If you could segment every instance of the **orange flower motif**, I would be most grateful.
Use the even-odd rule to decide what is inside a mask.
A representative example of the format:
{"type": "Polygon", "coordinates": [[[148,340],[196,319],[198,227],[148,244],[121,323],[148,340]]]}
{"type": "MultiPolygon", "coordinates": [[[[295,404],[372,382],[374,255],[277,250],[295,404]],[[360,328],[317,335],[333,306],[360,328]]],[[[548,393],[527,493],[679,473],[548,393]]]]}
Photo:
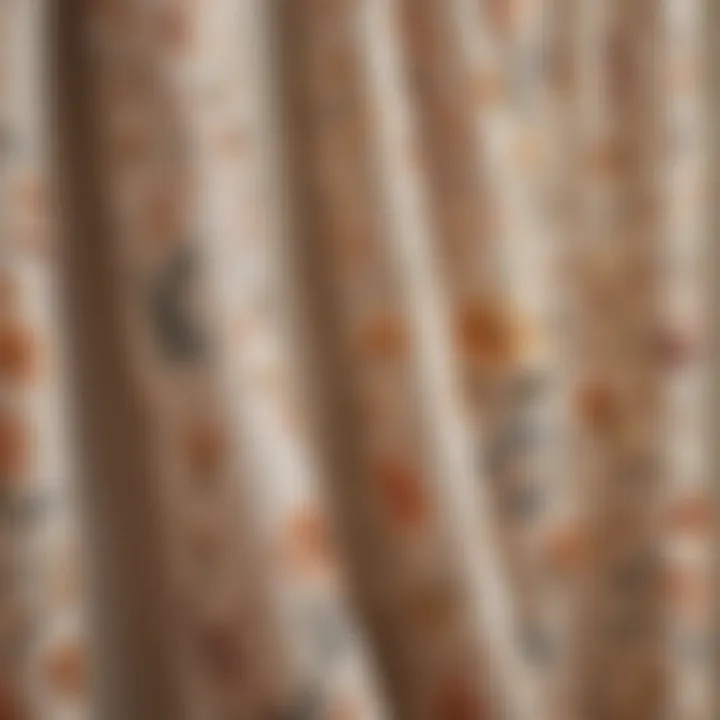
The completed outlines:
{"type": "Polygon", "coordinates": [[[409,465],[401,461],[387,460],[378,467],[376,473],[383,502],[394,520],[402,527],[406,529],[418,529],[426,524],[429,514],[429,503],[419,473],[409,465]]]}
{"type": "Polygon", "coordinates": [[[306,508],[294,514],[287,524],[284,543],[285,555],[292,566],[299,570],[310,573],[326,571],[333,563],[333,550],[329,530],[323,517],[314,509],[306,508]]]}
{"type": "Polygon", "coordinates": [[[578,413],[581,419],[593,428],[607,430],[616,425],[620,418],[620,410],[618,399],[612,389],[600,380],[586,382],[578,388],[576,397],[578,413]]]}
{"type": "Polygon", "coordinates": [[[217,472],[220,468],[226,456],[226,437],[221,427],[217,423],[206,421],[197,424],[190,428],[186,441],[187,456],[193,469],[200,475],[208,475],[217,472]]]}
{"type": "Polygon", "coordinates": [[[83,649],[75,644],[66,644],[53,649],[47,657],[47,668],[48,676],[54,688],[72,697],[78,697],[84,695],[85,685],[85,661],[83,649]]]}
{"type": "Polygon", "coordinates": [[[470,360],[499,369],[510,366],[521,360],[532,343],[532,334],[527,324],[508,308],[489,301],[489,303],[478,303],[463,310],[458,319],[456,332],[458,344],[464,355],[470,360]]]}
{"type": "Polygon", "coordinates": [[[545,547],[545,555],[550,566],[562,574],[573,573],[581,568],[587,561],[589,553],[588,537],[583,529],[576,525],[569,525],[558,529],[547,539],[545,547]]]}
{"type": "Polygon", "coordinates": [[[699,497],[688,497],[674,504],[669,513],[668,522],[671,530],[683,533],[689,533],[704,532],[712,527],[714,519],[713,505],[707,498],[699,497]]]}
{"type": "Polygon", "coordinates": [[[7,413],[0,413],[0,478],[5,482],[15,481],[26,469],[29,462],[30,451],[28,435],[25,428],[17,418],[10,417],[7,413]]]}
{"type": "Polygon", "coordinates": [[[23,709],[17,696],[17,693],[12,691],[5,683],[0,686],[0,720],[30,720],[29,713],[23,709]]]}
{"type": "Polygon", "coordinates": [[[28,329],[18,324],[12,323],[0,323],[0,380],[27,381],[35,377],[38,361],[38,350],[37,343],[28,329]]]}
{"type": "Polygon", "coordinates": [[[466,681],[457,678],[453,678],[441,687],[434,704],[434,709],[432,715],[433,720],[482,720],[489,717],[489,708],[478,692],[477,688],[466,681]]]}

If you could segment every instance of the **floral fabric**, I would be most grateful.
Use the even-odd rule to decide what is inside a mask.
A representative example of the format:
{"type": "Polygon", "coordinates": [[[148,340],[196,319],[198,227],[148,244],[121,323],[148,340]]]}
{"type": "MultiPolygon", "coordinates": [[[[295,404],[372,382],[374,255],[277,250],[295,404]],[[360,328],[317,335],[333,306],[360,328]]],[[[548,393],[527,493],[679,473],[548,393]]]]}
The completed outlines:
{"type": "MultiPolygon", "coordinates": [[[[713,592],[714,534],[710,333],[709,72],[704,40],[709,4],[696,0],[0,0],[0,718],[103,719],[114,667],[125,667],[132,697],[115,701],[114,718],[158,720],[143,697],[143,673],[170,678],[161,691],[187,720],[484,720],[710,720],[714,712],[713,592]],[[156,547],[130,558],[138,568],[159,557],[157,587],[122,587],[119,596],[102,591],[117,559],[93,544],[87,491],[109,482],[80,428],[93,424],[79,368],[97,356],[74,338],[68,254],[91,216],[101,218],[99,236],[82,233],[109,257],[113,306],[99,322],[115,329],[132,404],[149,452],[136,448],[151,508],[136,508],[157,521],[156,547]],[[164,667],[116,664],[98,602],[139,607],[131,632],[160,638],[164,667]],[[143,613],[144,600],[161,610],[159,620],[143,613]]],[[[134,533],[132,511],[117,524],[134,533]]]]}

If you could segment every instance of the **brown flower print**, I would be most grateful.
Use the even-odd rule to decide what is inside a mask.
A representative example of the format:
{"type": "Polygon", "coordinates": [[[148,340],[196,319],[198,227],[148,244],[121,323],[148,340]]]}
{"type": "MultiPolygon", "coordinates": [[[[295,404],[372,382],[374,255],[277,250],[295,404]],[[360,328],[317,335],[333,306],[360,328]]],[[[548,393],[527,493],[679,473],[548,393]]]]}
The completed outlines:
{"type": "Polygon", "coordinates": [[[420,473],[408,463],[401,460],[388,459],[379,464],[376,470],[376,475],[383,504],[393,520],[400,528],[417,530],[426,525],[430,512],[430,504],[423,487],[420,473]]]}
{"type": "Polygon", "coordinates": [[[64,694],[74,698],[81,698],[85,692],[85,656],[82,648],[74,644],[64,644],[50,650],[47,659],[47,670],[49,679],[53,687],[64,694]]]}

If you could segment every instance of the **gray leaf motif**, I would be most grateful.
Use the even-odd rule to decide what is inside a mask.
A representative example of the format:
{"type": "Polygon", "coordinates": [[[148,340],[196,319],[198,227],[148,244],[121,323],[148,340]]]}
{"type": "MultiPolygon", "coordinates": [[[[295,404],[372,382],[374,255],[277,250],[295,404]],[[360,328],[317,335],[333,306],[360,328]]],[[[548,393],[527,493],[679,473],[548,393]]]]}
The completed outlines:
{"type": "Polygon", "coordinates": [[[41,521],[51,510],[57,506],[56,499],[46,492],[37,491],[37,492],[18,494],[10,492],[0,492],[0,519],[6,527],[23,528],[41,521]]]}
{"type": "Polygon", "coordinates": [[[308,688],[299,697],[286,707],[271,714],[269,720],[320,720],[323,716],[320,698],[320,694],[316,689],[308,688]]]}
{"type": "Polygon", "coordinates": [[[542,513],[548,501],[548,495],[543,488],[533,484],[523,484],[507,489],[502,498],[504,514],[510,519],[520,522],[528,522],[534,519],[542,513]]]}
{"type": "Polygon", "coordinates": [[[713,654],[713,637],[708,633],[696,630],[679,631],[673,640],[672,647],[674,654],[684,662],[689,663],[703,663],[713,654]]]}
{"type": "Polygon", "coordinates": [[[314,603],[305,610],[305,622],[312,646],[319,662],[324,666],[328,666],[338,661],[347,647],[348,629],[342,616],[333,608],[327,607],[322,603],[318,604],[314,603]]]}
{"type": "Polygon", "coordinates": [[[518,414],[499,430],[495,437],[487,439],[484,450],[485,469],[490,477],[497,477],[502,474],[511,462],[522,458],[524,454],[532,450],[536,444],[542,440],[539,428],[529,419],[518,414]]]}
{"type": "Polygon", "coordinates": [[[549,663],[554,659],[557,649],[555,639],[548,630],[534,625],[531,625],[524,628],[520,637],[520,643],[523,651],[527,659],[536,664],[544,664],[549,663]]]}
{"type": "Polygon", "coordinates": [[[196,287],[198,275],[198,258],[192,247],[183,244],[162,267],[150,289],[149,306],[151,320],[157,341],[166,357],[172,361],[193,363],[204,358],[207,348],[207,337],[195,318],[191,317],[188,306],[188,301],[196,287]]]}

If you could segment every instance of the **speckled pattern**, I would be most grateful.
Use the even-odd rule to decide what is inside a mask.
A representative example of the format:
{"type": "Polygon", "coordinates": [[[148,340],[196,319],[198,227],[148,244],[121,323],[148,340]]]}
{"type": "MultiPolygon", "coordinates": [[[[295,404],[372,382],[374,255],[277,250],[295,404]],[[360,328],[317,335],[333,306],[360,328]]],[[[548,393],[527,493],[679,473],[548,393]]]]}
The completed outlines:
{"type": "MultiPolygon", "coordinates": [[[[703,0],[77,0],[91,111],[101,198],[110,231],[93,242],[107,243],[119,278],[115,322],[154,462],[149,472],[161,527],[173,693],[190,720],[712,720],[715,666],[712,578],[715,515],[710,479],[708,225],[708,145],[703,0]]],[[[80,485],[85,448],[75,435],[66,324],[58,293],[64,226],[55,206],[54,169],[51,67],[48,0],[0,0],[0,720],[98,720],[93,669],[103,667],[103,630],[91,622],[88,570],[113,558],[87,563],[80,485]]]]}
{"type": "Polygon", "coordinates": [[[92,704],[83,553],[79,543],[79,505],[76,494],[77,463],[73,449],[73,435],[68,424],[68,393],[65,346],[58,306],[57,269],[58,230],[50,178],[48,139],[46,130],[48,79],[45,64],[47,4],[26,1],[0,3],[0,271],[0,588],[0,716],[8,718],[56,718],[60,720],[82,720],[92,718],[92,704]]]}

